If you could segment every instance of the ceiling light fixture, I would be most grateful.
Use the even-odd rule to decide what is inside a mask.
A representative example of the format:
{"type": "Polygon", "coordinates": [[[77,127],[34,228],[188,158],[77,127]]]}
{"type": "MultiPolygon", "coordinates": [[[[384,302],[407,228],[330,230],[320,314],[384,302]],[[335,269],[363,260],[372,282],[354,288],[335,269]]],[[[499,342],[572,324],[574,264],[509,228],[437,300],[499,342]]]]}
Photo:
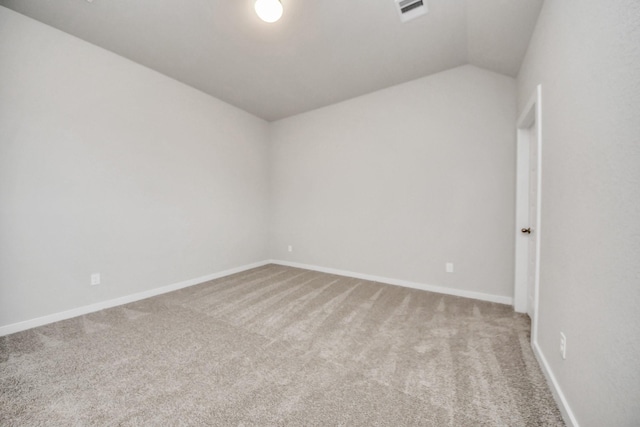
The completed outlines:
{"type": "Polygon", "coordinates": [[[256,0],[254,8],[258,16],[264,21],[268,23],[272,23],[278,21],[281,17],[283,13],[283,7],[280,0],[256,0]]]}

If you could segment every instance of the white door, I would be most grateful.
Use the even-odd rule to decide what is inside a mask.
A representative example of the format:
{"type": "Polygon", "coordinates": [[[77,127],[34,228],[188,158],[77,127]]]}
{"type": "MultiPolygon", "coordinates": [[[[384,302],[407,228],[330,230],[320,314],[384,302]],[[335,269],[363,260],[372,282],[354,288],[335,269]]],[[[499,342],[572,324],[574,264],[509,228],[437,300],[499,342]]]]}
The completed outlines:
{"type": "Polygon", "coordinates": [[[538,145],[535,121],[531,128],[529,128],[529,195],[528,199],[529,203],[529,219],[527,228],[521,231],[528,235],[529,242],[528,244],[527,289],[527,313],[533,321],[534,318],[535,296],[535,287],[537,271],[537,258],[538,254],[537,247],[538,240],[537,225],[537,219],[538,179],[538,145]]]}
{"type": "Polygon", "coordinates": [[[539,294],[540,244],[541,161],[542,135],[541,117],[542,113],[541,100],[541,86],[538,86],[530,100],[522,111],[517,124],[517,159],[516,224],[518,228],[516,235],[514,306],[515,311],[528,314],[532,321],[532,343],[536,341],[539,294]]]}

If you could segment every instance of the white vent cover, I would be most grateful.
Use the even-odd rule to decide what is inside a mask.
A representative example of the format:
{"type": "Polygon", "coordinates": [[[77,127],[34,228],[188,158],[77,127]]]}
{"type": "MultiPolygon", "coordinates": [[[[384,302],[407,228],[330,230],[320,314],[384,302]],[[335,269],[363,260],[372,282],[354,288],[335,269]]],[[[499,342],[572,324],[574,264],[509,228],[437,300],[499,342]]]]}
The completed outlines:
{"type": "Polygon", "coordinates": [[[428,0],[394,0],[400,16],[402,22],[406,22],[410,20],[418,17],[427,13],[428,9],[426,2],[428,0]]]}

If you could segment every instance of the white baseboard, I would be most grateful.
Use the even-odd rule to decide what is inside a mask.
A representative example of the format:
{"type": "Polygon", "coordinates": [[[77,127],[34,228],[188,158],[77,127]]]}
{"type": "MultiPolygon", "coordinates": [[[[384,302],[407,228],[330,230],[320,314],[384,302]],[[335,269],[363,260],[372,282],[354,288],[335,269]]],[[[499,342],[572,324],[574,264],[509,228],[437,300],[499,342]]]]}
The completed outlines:
{"type": "Polygon", "coordinates": [[[269,261],[263,261],[250,264],[192,279],[134,294],[76,308],[62,312],[56,313],[33,319],[0,327],[0,336],[3,336],[67,319],[113,307],[141,300],[188,287],[209,281],[269,264],[269,261]]]}
{"type": "Polygon", "coordinates": [[[542,351],[537,342],[534,342],[532,346],[534,354],[547,380],[550,389],[562,415],[564,421],[567,427],[580,427],[566,399],[542,351]]]}
{"type": "Polygon", "coordinates": [[[0,327],[0,336],[3,336],[90,313],[152,297],[244,271],[266,265],[270,263],[362,279],[433,292],[504,304],[513,305],[513,298],[444,287],[418,283],[402,280],[371,275],[311,265],[278,260],[267,260],[184,281],[158,288],[69,310],[63,312],[55,313],[41,317],[0,327]]]}
{"type": "Polygon", "coordinates": [[[470,291],[439,286],[425,284],[396,279],[377,276],[324,267],[279,260],[271,260],[270,263],[316,271],[333,274],[356,278],[410,288],[428,291],[437,293],[457,296],[509,305],[513,305],[513,298],[504,296],[494,295],[470,291]]]}

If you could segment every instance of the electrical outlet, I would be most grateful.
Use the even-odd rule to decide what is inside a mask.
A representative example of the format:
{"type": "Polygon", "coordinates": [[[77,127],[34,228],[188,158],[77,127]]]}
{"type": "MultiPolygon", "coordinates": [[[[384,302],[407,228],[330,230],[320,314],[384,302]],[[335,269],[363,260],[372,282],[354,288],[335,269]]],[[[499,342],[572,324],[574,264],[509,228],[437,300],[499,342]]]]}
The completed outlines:
{"type": "Polygon", "coordinates": [[[293,252],[293,247],[294,246],[290,245],[288,247],[288,252],[293,252]]]}
{"type": "Polygon", "coordinates": [[[563,360],[566,359],[566,336],[563,334],[565,333],[560,332],[560,352],[563,360]]]}
{"type": "Polygon", "coordinates": [[[447,262],[445,266],[447,274],[448,273],[453,273],[454,271],[454,264],[451,262],[447,262]]]}
{"type": "Polygon", "coordinates": [[[91,274],[91,285],[97,285],[101,283],[100,273],[93,273],[95,274],[91,274]]]}

